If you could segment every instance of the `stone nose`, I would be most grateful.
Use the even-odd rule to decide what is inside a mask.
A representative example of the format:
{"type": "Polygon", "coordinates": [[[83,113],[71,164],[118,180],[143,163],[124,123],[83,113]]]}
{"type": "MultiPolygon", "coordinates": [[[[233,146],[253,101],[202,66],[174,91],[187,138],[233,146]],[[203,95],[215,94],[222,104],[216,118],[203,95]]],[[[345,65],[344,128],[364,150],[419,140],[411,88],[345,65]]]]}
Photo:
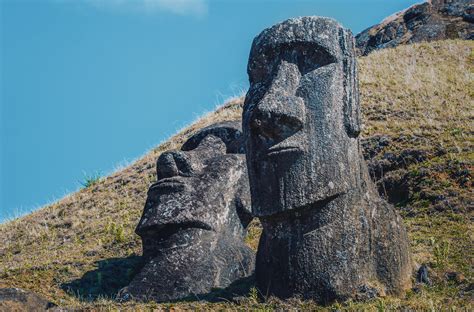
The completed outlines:
{"type": "Polygon", "coordinates": [[[161,154],[157,161],[157,180],[178,176],[189,176],[193,173],[192,162],[188,155],[182,151],[169,151],[161,154]]]}
{"type": "Polygon", "coordinates": [[[305,107],[303,99],[296,95],[298,90],[301,74],[296,64],[282,61],[277,68],[277,73],[272,81],[263,98],[259,101],[254,109],[250,126],[253,130],[269,139],[276,141],[281,141],[302,129],[305,113],[305,107]]]}

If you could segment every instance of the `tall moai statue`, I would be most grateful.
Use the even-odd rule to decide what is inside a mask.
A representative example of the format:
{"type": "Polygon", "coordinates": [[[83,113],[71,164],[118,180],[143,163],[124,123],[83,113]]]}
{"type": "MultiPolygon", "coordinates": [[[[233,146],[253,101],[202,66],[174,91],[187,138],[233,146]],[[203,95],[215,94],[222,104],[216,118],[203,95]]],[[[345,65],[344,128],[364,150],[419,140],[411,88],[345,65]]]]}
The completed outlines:
{"type": "Polygon", "coordinates": [[[354,41],[351,32],[332,19],[319,17],[303,17],[288,20],[265,30],[253,40],[248,66],[250,87],[245,100],[243,121],[253,214],[261,220],[263,231],[257,252],[256,269],[257,286],[264,295],[273,295],[283,298],[296,296],[324,303],[351,298],[363,298],[366,293],[401,295],[411,284],[411,264],[408,239],[402,220],[393,207],[380,198],[369,178],[359,142],[360,124],[359,96],[354,41]]]}

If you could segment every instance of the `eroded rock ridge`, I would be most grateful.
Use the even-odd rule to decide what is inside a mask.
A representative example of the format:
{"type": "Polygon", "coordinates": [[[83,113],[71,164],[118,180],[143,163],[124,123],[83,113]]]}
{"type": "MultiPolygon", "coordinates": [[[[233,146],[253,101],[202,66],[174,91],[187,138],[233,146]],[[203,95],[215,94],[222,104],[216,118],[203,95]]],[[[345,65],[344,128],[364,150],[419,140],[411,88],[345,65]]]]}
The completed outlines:
{"type": "Polygon", "coordinates": [[[357,47],[361,55],[366,55],[375,50],[394,47],[401,44],[415,43],[425,41],[430,41],[450,39],[474,39],[474,4],[472,0],[432,0],[424,3],[415,5],[405,10],[387,18],[382,22],[365,30],[356,36],[357,47]]]}

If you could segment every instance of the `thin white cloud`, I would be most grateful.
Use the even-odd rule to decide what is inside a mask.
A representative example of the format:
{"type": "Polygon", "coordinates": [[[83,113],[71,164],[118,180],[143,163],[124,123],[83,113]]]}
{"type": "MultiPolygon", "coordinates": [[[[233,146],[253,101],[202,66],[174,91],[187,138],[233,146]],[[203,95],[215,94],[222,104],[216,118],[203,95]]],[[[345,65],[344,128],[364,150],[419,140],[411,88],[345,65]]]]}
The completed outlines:
{"type": "Polygon", "coordinates": [[[208,4],[206,0],[143,0],[144,4],[147,8],[152,10],[155,9],[166,11],[177,14],[182,15],[188,15],[203,16],[208,13],[208,4]]]}
{"type": "Polygon", "coordinates": [[[115,9],[123,11],[139,11],[148,13],[161,12],[166,12],[186,16],[192,16],[203,17],[207,15],[208,11],[208,0],[58,0],[63,2],[80,3],[85,3],[96,7],[110,9],[115,9]]]}

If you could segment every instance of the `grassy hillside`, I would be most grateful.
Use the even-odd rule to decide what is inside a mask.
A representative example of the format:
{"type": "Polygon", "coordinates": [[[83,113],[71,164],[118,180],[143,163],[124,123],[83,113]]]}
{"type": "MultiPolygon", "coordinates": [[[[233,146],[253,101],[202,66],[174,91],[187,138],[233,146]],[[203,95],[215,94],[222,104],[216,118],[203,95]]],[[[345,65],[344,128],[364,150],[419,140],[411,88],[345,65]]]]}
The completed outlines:
{"type": "MultiPolygon", "coordinates": [[[[473,148],[474,114],[473,95],[474,41],[445,41],[399,47],[395,49],[378,51],[359,59],[361,99],[365,128],[363,136],[370,139],[366,144],[373,175],[378,176],[381,193],[392,185],[403,185],[404,193],[391,199],[401,211],[408,228],[415,262],[429,264],[432,286],[420,286],[402,299],[384,298],[365,303],[350,302],[329,307],[317,307],[314,303],[294,300],[285,303],[272,298],[262,303],[253,288],[238,304],[224,301],[219,303],[194,302],[165,304],[127,302],[122,304],[109,299],[119,289],[127,284],[139,261],[141,246],[139,238],[133,232],[143,209],[148,186],[155,180],[155,160],[161,152],[178,147],[197,129],[218,121],[240,118],[242,99],[235,99],[209,114],[154,149],[130,166],[98,181],[91,180],[85,188],[51,205],[19,219],[0,225],[0,287],[19,287],[39,293],[61,306],[94,310],[170,308],[183,309],[288,309],[293,306],[302,309],[380,310],[407,307],[414,309],[446,309],[455,306],[459,309],[473,309],[473,246],[472,179],[474,160],[473,148]]],[[[258,222],[254,222],[247,237],[248,244],[255,249],[260,232],[258,222]]]]}

